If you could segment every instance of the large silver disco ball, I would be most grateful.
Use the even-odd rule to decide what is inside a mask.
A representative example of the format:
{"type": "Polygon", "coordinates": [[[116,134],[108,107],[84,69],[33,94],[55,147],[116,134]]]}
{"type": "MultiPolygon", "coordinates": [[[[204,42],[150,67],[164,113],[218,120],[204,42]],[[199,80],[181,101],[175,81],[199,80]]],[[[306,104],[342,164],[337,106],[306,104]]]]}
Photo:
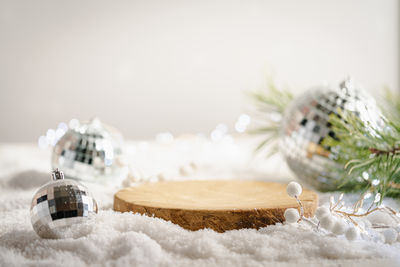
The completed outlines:
{"type": "Polygon", "coordinates": [[[108,126],[104,126],[96,117],[89,122],[78,125],[69,129],[60,139],[54,147],[52,157],[52,165],[53,169],[58,168],[63,170],[67,178],[89,181],[99,181],[120,175],[121,167],[118,163],[118,157],[122,157],[122,151],[121,147],[122,141],[122,137],[119,133],[108,126]]]}
{"type": "MultiPolygon", "coordinates": [[[[76,226],[91,219],[93,214],[98,212],[97,203],[85,186],[73,180],[65,179],[63,173],[57,169],[52,174],[53,180],[39,188],[33,197],[30,211],[31,221],[33,228],[38,235],[43,238],[58,238],[73,237],[74,231],[70,231],[76,226]]],[[[87,226],[83,232],[80,228],[78,232],[80,235],[85,231],[90,230],[87,226]]]]}
{"type": "Polygon", "coordinates": [[[337,113],[338,109],[354,112],[361,120],[369,121],[372,127],[380,127],[381,119],[381,113],[373,97],[368,94],[351,80],[346,80],[338,86],[334,87],[322,87],[311,90],[296,98],[286,112],[282,122],[282,127],[280,149],[286,159],[289,167],[296,175],[301,180],[311,186],[322,191],[336,190],[339,177],[337,169],[344,167],[334,162],[335,155],[329,147],[325,147],[321,145],[326,137],[335,135],[329,122],[329,115],[333,113],[337,113]]]}

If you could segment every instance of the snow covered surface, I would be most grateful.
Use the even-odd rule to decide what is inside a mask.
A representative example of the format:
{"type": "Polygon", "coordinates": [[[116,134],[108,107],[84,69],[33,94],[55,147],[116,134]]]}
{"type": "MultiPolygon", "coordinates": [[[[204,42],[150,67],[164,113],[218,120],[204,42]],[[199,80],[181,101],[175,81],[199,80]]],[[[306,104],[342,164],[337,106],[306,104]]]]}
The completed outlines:
{"type": "MultiPolygon", "coordinates": [[[[0,266],[14,266],[29,265],[52,266],[56,265],[73,266],[99,265],[116,266],[263,266],[378,266],[400,266],[400,243],[389,244],[359,239],[350,243],[343,236],[321,235],[302,226],[276,224],[259,230],[247,229],[218,233],[208,229],[192,232],[164,220],[128,213],[120,213],[112,211],[113,195],[123,185],[123,181],[114,181],[105,186],[101,184],[86,184],[93,193],[98,202],[100,210],[93,223],[73,227],[74,238],[58,240],[45,240],[38,237],[31,227],[29,212],[31,198],[38,187],[50,179],[50,150],[41,150],[31,144],[0,144],[0,266]]],[[[167,144],[152,142],[127,142],[126,147],[127,158],[134,171],[143,178],[154,181],[162,177],[168,179],[253,179],[286,183],[294,179],[279,155],[267,161],[261,157],[254,157],[251,152],[255,144],[245,139],[227,139],[214,144],[201,137],[185,136],[167,144]],[[193,162],[197,165],[195,169],[187,167],[193,162]]],[[[398,209],[400,205],[399,201],[389,200],[391,207],[398,209]]],[[[385,217],[375,216],[370,220],[381,221],[385,221],[385,217]]],[[[320,194],[321,202],[325,202],[329,196],[320,194]]],[[[352,201],[357,197],[349,195],[345,200],[352,201]]]]}

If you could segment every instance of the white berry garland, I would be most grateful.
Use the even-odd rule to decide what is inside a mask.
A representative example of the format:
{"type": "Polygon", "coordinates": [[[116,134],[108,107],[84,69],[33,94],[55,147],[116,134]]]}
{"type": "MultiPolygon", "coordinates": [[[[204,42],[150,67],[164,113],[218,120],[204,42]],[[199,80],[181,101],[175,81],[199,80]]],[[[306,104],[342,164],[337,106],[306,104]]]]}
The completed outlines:
{"type": "Polygon", "coordinates": [[[359,232],[357,228],[353,226],[350,226],[346,232],[345,231],[345,236],[349,241],[353,241],[353,240],[357,239],[357,238],[359,234],[359,232]]]}
{"type": "Polygon", "coordinates": [[[328,207],[323,206],[316,208],[315,217],[319,220],[320,220],[324,217],[330,214],[331,213],[328,207]]]}
{"type": "Polygon", "coordinates": [[[302,192],[302,188],[300,184],[296,182],[290,182],[287,186],[287,194],[291,197],[298,197],[300,196],[302,192]]]}
{"type": "Polygon", "coordinates": [[[385,241],[385,243],[389,243],[390,244],[396,242],[398,238],[398,233],[395,229],[391,228],[387,228],[389,229],[384,230],[382,234],[383,234],[385,241]]]}
{"type": "Polygon", "coordinates": [[[331,231],[335,223],[335,220],[333,216],[331,215],[328,215],[324,216],[324,217],[320,219],[320,226],[326,230],[329,231],[331,231]]]}
{"type": "Polygon", "coordinates": [[[284,214],[285,220],[289,223],[297,223],[300,218],[300,216],[298,210],[294,208],[289,208],[285,210],[284,214]]]}
{"type": "Polygon", "coordinates": [[[297,223],[304,221],[310,224],[316,231],[327,234],[331,233],[337,236],[344,235],[348,241],[353,241],[364,235],[377,242],[380,241],[390,244],[400,241],[400,224],[399,213],[388,207],[382,206],[377,206],[376,208],[372,208],[375,202],[370,206],[366,212],[362,213],[360,211],[363,205],[364,196],[354,205],[353,212],[346,212],[343,200],[343,195],[342,193],[336,202],[333,197],[331,197],[330,206],[321,206],[316,209],[314,218],[308,218],[304,216],[304,211],[300,196],[302,192],[302,188],[300,184],[296,182],[290,182],[287,186],[287,194],[291,197],[295,198],[299,206],[300,214],[297,208],[289,208],[285,210],[284,215],[285,221],[290,224],[297,223]],[[366,216],[376,211],[381,211],[390,215],[398,224],[397,226],[393,227],[380,224],[372,224],[367,220],[358,223],[354,218],[358,218],[366,216]],[[367,231],[365,229],[374,229],[376,232],[367,231]],[[379,229],[383,229],[383,231],[379,231],[379,229]]]}
{"type": "Polygon", "coordinates": [[[332,233],[336,235],[341,235],[345,233],[346,232],[347,224],[342,220],[337,220],[333,226],[332,229],[332,233]]]}

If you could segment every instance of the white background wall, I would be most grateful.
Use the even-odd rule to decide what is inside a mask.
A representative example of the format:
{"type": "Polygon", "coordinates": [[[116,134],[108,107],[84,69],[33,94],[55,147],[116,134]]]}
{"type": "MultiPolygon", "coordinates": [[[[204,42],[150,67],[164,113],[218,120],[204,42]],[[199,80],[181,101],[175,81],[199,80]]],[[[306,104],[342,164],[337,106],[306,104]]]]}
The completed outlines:
{"type": "Polygon", "coordinates": [[[118,128],[129,138],[153,137],[157,132],[170,131],[175,134],[190,132],[208,132],[222,121],[231,127],[248,102],[243,92],[263,87],[268,72],[280,83],[301,91],[324,80],[335,82],[350,74],[372,91],[386,84],[393,88],[399,88],[399,2],[395,0],[364,0],[222,1],[187,1],[183,0],[163,1],[108,1],[0,0],[0,141],[34,141],[49,128],[55,128],[60,121],[68,121],[72,118],[87,119],[96,114],[104,121],[118,128]]]}

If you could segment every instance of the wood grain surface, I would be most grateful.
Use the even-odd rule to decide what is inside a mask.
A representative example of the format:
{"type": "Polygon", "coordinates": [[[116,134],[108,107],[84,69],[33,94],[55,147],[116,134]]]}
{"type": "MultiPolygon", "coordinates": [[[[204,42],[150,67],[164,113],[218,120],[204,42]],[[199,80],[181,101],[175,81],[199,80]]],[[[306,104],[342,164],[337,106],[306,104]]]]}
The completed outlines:
{"type": "MultiPolygon", "coordinates": [[[[298,208],[297,202],[286,194],[286,185],[283,184],[255,181],[221,180],[215,181],[176,181],[149,183],[123,189],[116,193],[114,197],[114,211],[140,213],[170,221],[190,230],[197,230],[205,228],[210,228],[218,232],[223,232],[229,230],[245,228],[258,228],[284,221],[283,213],[288,208],[298,208]]],[[[304,189],[300,198],[304,206],[306,216],[313,215],[318,203],[318,197],[316,193],[310,190],[304,189]]]]}

